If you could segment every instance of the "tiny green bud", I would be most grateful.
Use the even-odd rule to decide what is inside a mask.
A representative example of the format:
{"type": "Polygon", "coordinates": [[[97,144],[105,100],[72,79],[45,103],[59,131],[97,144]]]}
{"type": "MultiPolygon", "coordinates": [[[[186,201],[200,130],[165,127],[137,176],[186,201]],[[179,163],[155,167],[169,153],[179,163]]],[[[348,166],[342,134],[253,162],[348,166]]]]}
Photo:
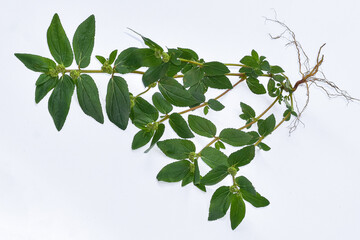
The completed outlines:
{"type": "Polygon", "coordinates": [[[80,75],[80,71],[78,70],[74,70],[70,71],[70,76],[74,81],[78,79],[80,75]]]}
{"type": "Polygon", "coordinates": [[[228,169],[228,173],[232,175],[232,176],[236,176],[237,172],[236,168],[234,167],[229,167],[228,169]]]}
{"type": "Polygon", "coordinates": [[[56,69],[57,73],[60,73],[64,74],[66,70],[64,65],[60,64],[56,66],[56,69]]]}
{"type": "Polygon", "coordinates": [[[195,152],[190,152],[189,154],[189,158],[191,161],[195,161],[194,160],[197,155],[195,152]]]}
{"type": "Polygon", "coordinates": [[[135,104],[135,97],[132,95],[128,96],[130,97],[130,108],[133,108],[135,104]]]}
{"type": "Polygon", "coordinates": [[[239,194],[240,193],[240,189],[235,185],[234,185],[230,187],[230,192],[234,194],[239,194]]]}
{"type": "Polygon", "coordinates": [[[48,75],[52,76],[53,77],[57,77],[58,76],[58,72],[54,69],[50,69],[48,73],[48,75]]]}
{"type": "Polygon", "coordinates": [[[162,52],[162,61],[166,63],[169,62],[170,58],[170,55],[168,53],[164,52],[162,52]]]}
{"type": "Polygon", "coordinates": [[[155,131],[159,128],[158,127],[159,123],[157,122],[153,122],[155,123],[149,123],[146,125],[146,129],[148,132],[155,131]]]}
{"type": "Polygon", "coordinates": [[[153,88],[157,86],[157,82],[155,82],[151,84],[148,86],[151,88],[153,88]]]}
{"type": "Polygon", "coordinates": [[[157,49],[156,51],[155,49],[155,57],[157,58],[161,58],[162,56],[162,52],[161,51],[157,49]]]}

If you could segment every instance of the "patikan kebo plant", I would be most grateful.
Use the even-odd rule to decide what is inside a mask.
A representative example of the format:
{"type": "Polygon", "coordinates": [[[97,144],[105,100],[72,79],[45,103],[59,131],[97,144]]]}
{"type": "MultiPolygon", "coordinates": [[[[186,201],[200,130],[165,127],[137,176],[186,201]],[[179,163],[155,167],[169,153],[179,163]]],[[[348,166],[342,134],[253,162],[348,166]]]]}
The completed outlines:
{"type": "Polygon", "coordinates": [[[208,220],[212,221],[224,217],[230,207],[231,228],[235,229],[245,217],[245,201],[257,208],[269,205],[269,201],[256,190],[250,180],[239,174],[239,169],[254,160],[256,147],[267,152],[271,148],[262,141],[277,129],[281,124],[293,118],[296,124],[302,111],[295,111],[293,96],[299,85],[305,84],[308,90],[310,84],[325,84],[335,90],[335,94],[343,96],[350,100],[354,99],[327,80],[316,76],[324,59],[319,50],[315,64],[312,68],[305,64],[306,72],[302,70],[301,56],[306,56],[292,31],[285,25],[276,20],[272,20],[282,25],[290,35],[296,48],[301,79],[293,85],[280,66],[273,65],[263,56],[252,50],[250,55],[241,58],[240,63],[226,64],[216,61],[206,61],[200,58],[196,52],[187,48],[169,48],[165,50],[155,42],[133,31],[142,38],[147,48],[130,47],[119,54],[117,50],[110,53],[109,57],[95,56],[102,66],[96,70],[86,70],[90,62],[94,45],[95,27],[95,19],[93,15],[80,24],[75,33],[71,44],[56,13],[47,31],[47,41],[53,60],[37,55],[18,53],[14,54],[28,69],[41,73],[36,82],[35,100],[37,104],[51,91],[48,108],[57,130],[61,130],[68,114],[75,88],[78,101],[83,112],[101,123],[105,121],[96,83],[89,74],[105,73],[109,75],[106,99],[106,113],[110,121],[123,130],[127,128],[129,120],[139,129],[132,141],[132,149],[137,149],[149,144],[146,153],[156,144],[167,157],[177,160],[163,167],[157,175],[158,181],[171,182],[181,182],[181,186],[191,184],[205,192],[207,187],[219,183],[229,175],[232,179],[232,185],[217,188],[210,201],[208,220]],[[226,126],[215,126],[210,119],[193,114],[193,110],[202,109],[205,116],[209,111],[220,111],[225,107],[220,101],[223,96],[240,85],[249,88],[251,92],[257,95],[268,95],[273,99],[272,103],[259,114],[246,102],[240,102],[241,113],[240,117],[245,123],[237,128],[226,128],[226,126]],[[140,74],[145,90],[137,95],[129,92],[127,81],[123,78],[124,74],[140,74]],[[280,120],[276,121],[274,114],[270,114],[272,107],[277,104],[284,106],[284,110],[280,120]],[[197,146],[189,139],[194,138],[196,134],[210,139],[205,146],[197,146]],[[170,127],[178,135],[179,139],[162,139],[165,129],[170,127]],[[208,88],[224,89],[223,93],[215,97],[206,96],[208,88]],[[159,90],[152,95],[152,103],[142,98],[152,87],[159,90]],[[227,144],[241,148],[227,156],[223,151],[227,144]],[[199,161],[202,161],[212,169],[206,173],[199,169],[199,161]],[[69,69],[75,57],[77,69],[69,69]],[[229,80],[230,75],[239,79],[233,84],[229,80]],[[228,66],[238,68],[238,72],[230,72],[228,66]],[[174,106],[186,108],[182,111],[174,111],[174,106]]]}

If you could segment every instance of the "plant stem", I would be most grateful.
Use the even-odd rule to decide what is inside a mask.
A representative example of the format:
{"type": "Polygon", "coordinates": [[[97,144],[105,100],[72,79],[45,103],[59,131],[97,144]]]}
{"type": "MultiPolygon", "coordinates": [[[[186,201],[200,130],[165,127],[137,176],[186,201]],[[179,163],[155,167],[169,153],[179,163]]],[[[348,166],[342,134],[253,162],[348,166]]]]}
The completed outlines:
{"type": "MultiPolygon", "coordinates": [[[[283,118],[277,125],[276,125],[271,133],[275,131],[290,115],[291,114],[290,112],[284,117],[283,118]]],[[[266,136],[261,136],[263,137],[260,137],[258,141],[253,145],[256,146],[262,142],[262,141],[265,137],[266,136]]]]}
{"type": "Polygon", "coordinates": [[[146,87],[148,88],[144,91],[135,96],[135,98],[136,98],[144,94],[150,90],[152,88],[150,87],[146,87]]]}
{"type": "Polygon", "coordinates": [[[224,63],[224,65],[229,66],[233,66],[246,67],[246,65],[242,64],[226,63],[224,63]]]}
{"type": "Polygon", "coordinates": [[[181,58],[179,58],[177,59],[183,62],[186,62],[194,64],[199,66],[203,66],[203,63],[198,62],[194,61],[181,58]]]}
{"type": "Polygon", "coordinates": [[[265,114],[274,106],[279,99],[279,95],[271,104],[271,105],[267,108],[257,117],[251,122],[237,129],[241,130],[249,127],[255,123],[265,114]]]}

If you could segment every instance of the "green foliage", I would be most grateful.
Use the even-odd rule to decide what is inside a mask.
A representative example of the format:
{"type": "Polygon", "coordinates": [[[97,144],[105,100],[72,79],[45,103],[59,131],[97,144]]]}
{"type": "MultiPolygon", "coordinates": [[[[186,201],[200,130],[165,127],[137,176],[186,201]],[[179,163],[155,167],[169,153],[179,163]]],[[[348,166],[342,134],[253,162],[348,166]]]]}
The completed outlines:
{"type": "Polygon", "coordinates": [[[264,120],[259,120],[258,123],[258,131],[261,136],[266,136],[270,134],[274,130],[276,123],[276,122],[275,118],[273,114],[272,114],[264,120]]]}
{"type": "Polygon", "coordinates": [[[49,113],[50,113],[53,119],[55,126],[59,132],[62,128],[64,124],[70,108],[71,99],[74,91],[74,84],[72,80],[68,75],[64,75],[59,81],[53,91],[49,99],[48,106],[49,113]]]}
{"type": "Polygon", "coordinates": [[[174,159],[181,160],[186,159],[189,157],[190,153],[194,153],[195,151],[195,147],[194,143],[189,140],[179,139],[169,139],[167,140],[161,141],[157,143],[157,145],[164,154],[169,157],[174,159]]]}
{"type": "Polygon", "coordinates": [[[161,169],[157,176],[157,180],[167,182],[177,182],[183,180],[190,170],[190,162],[186,160],[181,160],[183,161],[174,162],[165,166],[165,167],[161,169]]]}
{"type": "Polygon", "coordinates": [[[36,82],[35,98],[35,102],[38,103],[46,96],[48,92],[52,90],[56,85],[58,81],[58,77],[53,77],[45,74],[41,74],[36,82]]]}
{"type": "Polygon", "coordinates": [[[189,125],[192,131],[193,131],[199,135],[211,138],[216,136],[216,127],[210,120],[197,116],[193,115],[189,115],[188,118],[189,125]]]}
{"type": "Polygon", "coordinates": [[[67,67],[71,65],[73,60],[73,55],[72,48],[60,21],[58,14],[55,14],[48,29],[47,34],[47,41],[49,49],[56,62],[63,65],[67,67]]]}
{"type": "Polygon", "coordinates": [[[169,119],[169,123],[172,128],[176,133],[179,137],[184,138],[190,138],[194,137],[193,133],[192,133],[187,124],[185,120],[181,115],[177,113],[174,113],[170,115],[169,119]]]}
{"type": "Polygon", "coordinates": [[[36,72],[49,73],[49,71],[56,68],[56,64],[53,60],[43,57],[37,55],[27,54],[22,54],[18,53],[14,55],[29,69],[36,72]]]}
{"type": "Polygon", "coordinates": [[[158,86],[161,93],[167,101],[173,105],[181,107],[191,106],[196,104],[198,103],[197,101],[179,82],[172,78],[168,77],[167,77],[160,80],[158,86]]]}
{"type": "Polygon", "coordinates": [[[231,228],[234,230],[242,221],[245,216],[246,208],[245,209],[245,204],[241,196],[237,194],[232,197],[232,198],[230,210],[230,214],[231,228]]]}
{"type": "Polygon", "coordinates": [[[224,217],[230,206],[230,205],[232,198],[232,193],[230,192],[230,188],[226,186],[222,186],[217,189],[212,196],[210,203],[209,213],[208,220],[211,221],[224,217]]]}
{"type": "Polygon", "coordinates": [[[215,168],[222,165],[226,166],[228,165],[227,162],[228,158],[227,157],[224,153],[217,149],[210,147],[205,147],[201,152],[201,157],[202,159],[209,167],[214,168],[215,168]]]}
{"type": "Polygon", "coordinates": [[[132,149],[134,150],[144,146],[145,145],[150,141],[154,133],[153,131],[140,130],[134,137],[132,143],[132,149]]]}
{"type": "Polygon", "coordinates": [[[83,69],[89,66],[94,47],[95,35],[95,16],[91,15],[76,28],[71,47],[58,15],[55,13],[47,32],[47,40],[50,52],[54,60],[33,54],[19,53],[14,54],[28,69],[41,73],[36,82],[35,102],[39,103],[49,93],[48,109],[53,119],[56,129],[60,131],[66,121],[75,87],[79,104],[83,112],[100,123],[105,123],[98,88],[90,73],[110,74],[106,95],[106,111],[108,119],[122,130],[126,129],[130,119],[132,124],[140,130],[133,137],[131,148],[135,150],[147,145],[146,154],[156,145],[166,157],[178,160],[163,167],[157,175],[157,180],[165,182],[181,182],[181,186],[193,185],[200,190],[206,192],[206,186],[218,184],[229,175],[232,179],[232,185],[218,187],[212,196],[210,203],[208,220],[212,221],[224,217],[230,208],[231,229],[235,229],[242,221],[245,215],[245,201],[256,207],[266,207],[270,202],[257,192],[250,181],[244,176],[236,177],[241,167],[247,165],[255,158],[256,147],[268,152],[271,148],[261,141],[269,135],[283,122],[297,116],[293,106],[292,94],[295,90],[281,67],[269,63],[265,57],[252,50],[250,55],[242,57],[239,64],[226,64],[216,61],[206,62],[193,50],[186,48],[163,48],[152,40],[130,29],[142,38],[146,47],[142,48],[131,47],[119,52],[114,50],[104,56],[96,55],[100,69],[93,70],[83,69]],[[240,118],[246,121],[245,125],[235,128],[223,127],[229,120],[218,117],[224,124],[216,127],[211,118],[225,107],[219,99],[229,92],[234,92],[237,85],[244,87],[244,83],[256,95],[268,94],[275,101],[258,116],[250,105],[240,101],[240,118]],[[130,93],[125,74],[141,74],[144,90],[137,95],[130,93]],[[283,113],[283,120],[276,126],[275,114],[269,112],[276,103],[285,104],[286,108],[283,113]],[[201,141],[186,139],[196,137],[193,133],[210,139],[197,152],[195,144],[201,144],[201,141]],[[180,139],[166,139],[166,125],[170,126],[180,139]],[[223,89],[219,96],[208,95],[208,88],[223,89]],[[228,157],[223,151],[228,145],[242,148],[233,150],[228,157]],[[227,65],[239,66],[238,71],[231,73],[227,65]],[[195,111],[201,108],[206,117],[198,116],[195,111]],[[245,131],[252,125],[257,125],[257,131],[245,131]],[[204,176],[200,175],[205,172],[202,162],[210,168],[204,176]],[[75,56],[76,69],[69,69],[75,56]],[[230,76],[238,78],[237,84],[232,83],[230,76]],[[269,111],[268,118],[261,119],[269,111]],[[209,114],[209,109],[216,111],[209,114]],[[153,95],[147,96],[148,91],[153,95]],[[219,127],[223,130],[218,133],[219,127]]]}
{"type": "Polygon", "coordinates": [[[169,113],[173,110],[173,106],[163,97],[161,93],[157,92],[155,93],[154,93],[152,97],[152,101],[154,105],[158,110],[160,112],[164,114],[168,114],[169,113]]]}
{"type": "Polygon", "coordinates": [[[104,123],[104,118],[100,101],[97,87],[92,77],[86,74],[82,74],[77,80],[76,83],[77,95],[79,103],[79,104],[84,112],[86,114],[94,118],[94,119],[100,123],[104,123]]]}
{"type": "Polygon", "coordinates": [[[228,159],[228,163],[231,167],[232,166],[240,167],[248,164],[254,159],[255,155],[255,149],[254,145],[249,145],[251,146],[247,146],[231,154],[230,155],[228,159]]]}
{"type": "Polygon", "coordinates": [[[226,107],[217,100],[215,99],[209,99],[208,101],[208,105],[212,110],[216,111],[220,111],[226,107]]]}
{"type": "Polygon", "coordinates": [[[202,178],[201,183],[205,185],[213,185],[218,183],[224,179],[229,173],[228,172],[228,167],[223,165],[221,165],[216,167],[211,170],[202,178]]]}
{"type": "Polygon", "coordinates": [[[95,29],[95,19],[94,15],[92,15],[89,17],[83,22],[79,25],[75,32],[73,40],[73,44],[75,59],[77,64],[80,68],[84,68],[88,66],[90,64],[90,60],[94,45],[95,29]]]}
{"type": "Polygon", "coordinates": [[[222,130],[219,136],[222,141],[229,144],[233,146],[243,146],[249,144],[252,138],[253,137],[249,134],[240,130],[231,128],[227,128],[222,130]]]}
{"type": "Polygon", "coordinates": [[[128,123],[130,112],[130,101],[128,87],[126,82],[123,78],[118,76],[115,76],[110,79],[107,89],[106,102],[106,110],[109,120],[121,129],[126,129],[128,123]]]}

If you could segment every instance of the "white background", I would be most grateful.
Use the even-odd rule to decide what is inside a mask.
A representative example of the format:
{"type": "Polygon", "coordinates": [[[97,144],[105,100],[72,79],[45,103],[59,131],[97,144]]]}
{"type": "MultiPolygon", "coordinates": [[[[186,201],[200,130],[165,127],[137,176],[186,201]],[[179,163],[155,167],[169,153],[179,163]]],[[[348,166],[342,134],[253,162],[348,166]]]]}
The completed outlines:
{"type": "MultiPolygon", "coordinates": [[[[97,27],[94,54],[108,54],[115,49],[122,50],[130,46],[143,47],[142,43],[126,27],[132,28],[164,46],[192,48],[207,61],[237,62],[253,48],[269,59],[270,63],[282,66],[293,82],[299,79],[295,51],[282,40],[271,40],[267,33],[280,34],[282,30],[278,25],[263,21],[265,17],[274,18],[274,8],[279,18],[293,29],[313,63],[320,44],[327,43],[324,49],[325,59],[322,69],[328,78],[356,97],[360,97],[359,63],[360,21],[360,2],[355,0],[332,1],[225,1],[118,1],[27,1],[2,1],[0,12],[0,64],[1,68],[0,89],[0,240],[52,240],[179,239],[360,239],[360,170],[358,146],[360,106],[357,102],[348,104],[342,99],[330,99],[318,88],[311,88],[310,105],[302,117],[303,124],[290,137],[286,124],[264,141],[272,147],[271,152],[259,152],[251,164],[241,169],[241,173],[251,180],[259,192],[270,200],[271,204],[266,208],[256,209],[248,204],[246,218],[234,232],[230,227],[229,215],[215,222],[207,222],[209,202],[212,194],[218,186],[209,187],[207,193],[203,193],[191,186],[181,188],[178,183],[172,184],[158,183],[155,177],[158,171],[170,161],[156,148],[147,155],[142,150],[130,151],[131,141],[136,129],[131,125],[124,133],[108,121],[102,126],[82,113],[74,96],[68,119],[61,133],[57,131],[47,110],[47,97],[37,106],[34,101],[35,82],[38,74],[27,69],[13,56],[16,51],[51,57],[46,44],[46,31],[54,13],[58,13],[70,40],[77,26],[91,14],[95,14],[97,27]]],[[[209,117],[219,125],[218,129],[241,126],[239,101],[253,102],[258,113],[272,101],[266,96],[248,100],[249,90],[243,85],[221,99],[227,107],[221,114],[210,113],[209,117]]],[[[142,89],[141,76],[127,75],[131,91],[138,94],[142,89]]],[[[101,101],[104,106],[108,76],[94,76],[99,86],[101,101]]],[[[301,90],[296,95],[300,103],[305,99],[305,91],[301,90]]],[[[89,69],[99,69],[99,65],[94,57],[89,69]]],[[[209,141],[200,137],[197,143],[199,148],[209,141]]],[[[275,111],[278,120],[283,110],[276,106],[275,111]]],[[[219,93],[215,91],[208,93],[214,96],[219,93]]],[[[174,136],[169,129],[168,137],[174,136]]]]}

